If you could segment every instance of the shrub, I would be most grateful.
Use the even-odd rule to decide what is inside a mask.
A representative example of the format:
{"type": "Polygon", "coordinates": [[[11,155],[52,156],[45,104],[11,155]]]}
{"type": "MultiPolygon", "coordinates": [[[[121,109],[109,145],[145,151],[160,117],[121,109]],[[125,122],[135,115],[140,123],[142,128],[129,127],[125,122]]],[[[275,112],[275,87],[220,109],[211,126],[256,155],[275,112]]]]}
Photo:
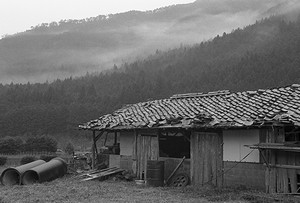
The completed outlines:
{"type": "Polygon", "coordinates": [[[56,152],[57,148],[57,141],[54,139],[50,137],[46,136],[42,136],[40,137],[31,137],[26,140],[26,142],[24,146],[25,151],[33,151],[33,150],[42,152],[43,151],[52,152],[56,152]]]}
{"type": "Polygon", "coordinates": [[[7,161],[7,157],[0,157],[0,166],[1,166],[5,165],[7,161]]]}
{"type": "Polygon", "coordinates": [[[65,148],[65,152],[69,154],[70,155],[74,153],[74,148],[73,144],[69,142],[66,146],[65,148]]]}
{"type": "Polygon", "coordinates": [[[47,162],[56,157],[58,156],[45,155],[41,155],[40,158],[42,160],[46,161],[47,162]]]}
{"type": "Polygon", "coordinates": [[[17,153],[21,150],[23,143],[23,141],[19,138],[5,137],[7,138],[0,139],[0,153],[16,154],[17,153]]]}
{"type": "Polygon", "coordinates": [[[20,164],[23,165],[34,161],[37,160],[36,157],[30,156],[24,156],[26,157],[22,157],[21,161],[20,159],[20,164]]]}

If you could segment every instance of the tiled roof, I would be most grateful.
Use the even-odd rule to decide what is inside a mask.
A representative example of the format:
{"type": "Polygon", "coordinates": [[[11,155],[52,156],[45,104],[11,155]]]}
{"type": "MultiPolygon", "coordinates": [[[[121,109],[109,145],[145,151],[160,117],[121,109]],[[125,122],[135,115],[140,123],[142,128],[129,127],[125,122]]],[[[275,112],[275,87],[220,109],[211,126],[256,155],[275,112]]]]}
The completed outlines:
{"type": "Polygon", "coordinates": [[[82,129],[100,130],[105,129],[109,130],[118,129],[150,128],[155,127],[161,128],[176,127],[182,128],[221,127],[242,127],[256,125],[260,125],[276,123],[285,123],[300,126],[300,84],[295,84],[286,87],[269,89],[260,89],[256,91],[250,91],[230,93],[229,91],[221,91],[205,93],[180,94],[175,95],[168,99],[155,100],[129,105],[115,111],[111,114],[104,115],[97,119],[79,126],[82,129]]]}

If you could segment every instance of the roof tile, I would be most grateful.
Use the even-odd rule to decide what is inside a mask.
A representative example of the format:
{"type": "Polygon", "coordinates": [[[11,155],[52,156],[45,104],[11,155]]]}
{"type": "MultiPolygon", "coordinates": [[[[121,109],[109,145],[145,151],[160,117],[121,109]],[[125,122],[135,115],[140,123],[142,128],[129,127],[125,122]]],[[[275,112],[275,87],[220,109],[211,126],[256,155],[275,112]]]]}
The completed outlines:
{"type": "Polygon", "coordinates": [[[163,127],[214,127],[218,126],[223,127],[229,127],[233,126],[237,127],[248,126],[258,124],[262,124],[266,122],[277,122],[288,123],[300,126],[300,84],[295,84],[285,87],[269,89],[260,89],[256,91],[251,91],[231,93],[228,91],[218,91],[206,93],[176,94],[169,99],[165,99],[136,103],[138,104],[127,105],[122,108],[117,110],[111,114],[104,115],[96,119],[79,126],[84,129],[118,129],[163,127]]]}

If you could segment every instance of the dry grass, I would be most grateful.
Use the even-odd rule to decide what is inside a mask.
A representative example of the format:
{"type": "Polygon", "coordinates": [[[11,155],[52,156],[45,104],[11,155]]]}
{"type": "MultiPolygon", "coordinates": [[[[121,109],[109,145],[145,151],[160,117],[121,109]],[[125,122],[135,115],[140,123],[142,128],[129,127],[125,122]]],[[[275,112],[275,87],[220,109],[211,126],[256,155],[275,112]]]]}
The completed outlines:
{"type": "Polygon", "coordinates": [[[300,200],[299,196],[291,196],[276,194],[267,194],[261,191],[252,190],[244,187],[230,188],[223,188],[221,189],[209,187],[195,188],[191,187],[187,187],[183,189],[185,194],[186,194],[190,193],[199,198],[204,198],[211,202],[238,202],[261,203],[272,203],[276,202],[285,203],[299,203],[300,201],[300,200]]]}
{"type": "MultiPolygon", "coordinates": [[[[0,186],[0,203],[10,203],[20,202],[24,203],[41,202],[103,202],[198,202],[247,202],[254,203],[263,202],[267,203],[276,202],[298,202],[300,201],[297,197],[273,196],[248,190],[243,188],[231,189],[226,188],[221,190],[210,188],[194,188],[190,186],[185,188],[151,187],[138,186],[133,182],[115,181],[111,180],[101,181],[93,181],[81,182],[73,176],[68,175],[63,178],[58,179],[51,182],[26,186],[0,186]]],[[[2,166],[0,172],[4,169],[2,166]]]]}
{"type": "Polygon", "coordinates": [[[0,203],[13,202],[23,202],[27,203],[38,202],[109,202],[209,202],[202,198],[200,199],[196,197],[188,196],[176,189],[164,188],[156,188],[136,186],[134,182],[125,182],[109,180],[103,181],[95,181],[79,182],[78,179],[67,176],[66,177],[50,182],[42,184],[36,184],[28,186],[15,186],[11,187],[5,186],[0,186],[0,203]]]}

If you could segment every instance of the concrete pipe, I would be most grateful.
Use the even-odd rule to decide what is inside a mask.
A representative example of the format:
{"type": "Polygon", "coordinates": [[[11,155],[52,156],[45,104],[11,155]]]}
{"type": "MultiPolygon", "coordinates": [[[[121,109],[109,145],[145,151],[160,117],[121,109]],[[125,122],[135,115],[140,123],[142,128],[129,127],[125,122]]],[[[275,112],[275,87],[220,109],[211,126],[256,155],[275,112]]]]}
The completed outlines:
{"type": "Polygon", "coordinates": [[[67,165],[65,161],[61,158],[57,157],[43,164],[30,169],[23,173],[21,180],[22,184],[26,185],[36,183],[40,183],[53,180],[60,177],[64,176],[67,172],[67,165]]]}
{"type": "Polygon", "coordinates": [[[4,185],[14,185],[21,184],[21,177],[25,171],[29,170],[30,169],[43,164],[46,163],[44,160],[37,160],[27,164],[21,165],[22,166],[8,168],[3,171],[1,175],[1,183],[4,185]]]}

